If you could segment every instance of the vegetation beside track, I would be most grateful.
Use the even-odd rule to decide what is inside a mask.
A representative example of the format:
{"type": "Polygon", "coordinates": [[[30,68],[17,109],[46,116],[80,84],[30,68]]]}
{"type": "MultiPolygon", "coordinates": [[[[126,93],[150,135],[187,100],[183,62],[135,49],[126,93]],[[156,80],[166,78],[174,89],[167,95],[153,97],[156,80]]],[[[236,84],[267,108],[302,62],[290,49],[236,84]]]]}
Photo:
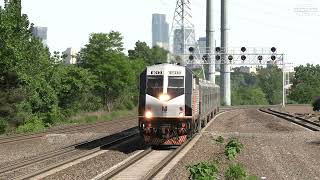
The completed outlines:
{"type": "Polygon", "coordinates": [[[230,138],[226,144],[224,139],[221,135],[218,138],[213,140],[220,146],[224,148],[224,157],[221,153],[221,157],[214,157],[219,160],[211,162],[199,162],[198,164],[186,166],[190,174],[189,178],[192,180],[204,180],[208,179],[213,180],[220,179],[219,177],[224,176],[226,180],[258,180],[259,178],[255,176],[250,176],[247,172],[246,168],[240,163],[236,161],[236,156],[243,150],[244,146],[238,139],[234,137],[230,138]],[[228,169],[218,168],[221,166],[228,166],[228,169]]]}
{"type": "MultiPolygon", "coordinates": [[[[49,127],[44,127],[41,121],[35,122],[34,121],[32,125],[27,124],[22,126],[20,126],[16,129],[12,129],[12,131],[7,131],[7,135],[18,134],[24,134],[35,133],[44,131],[49,128],[53,128],[62,126],[81,125],[90,124],[103,121],[108,121],[129,117],[135,117],[137,112],[136,108],[132,109],[134,110],[118,110],[110,112],[106,111],[102,111],[89,113],[82,113],[73,117],[70,117],[68,120],[57,123],[49,127]]],[[[0,131],[1,129],[1,120],[0,122],[0,131]]]]}
{"type": "MultiPolygon", "coordinates": [[[[123,43],[123,38],[120,32],[98,33],[92,33],[89,38],[89,43],[82,48],[77,56],[78,65],[65,65],[64,60],[65,54],[56,51],[51,54],[48,47],[44,46],[40,40],[32,35],[33,25],[29,20],[27,14],[21,14],[21,0],[13,0],[4,2],[4,7],[0,7],[0,121],[0,134],[16,132],[32,132],[41,131],[46,128],[60,124],[70,123],[69,121],[70,117],[83,112],[105,111],[117,113],[120,110],[132,110],[136,106],[138,97],[138,90],[137,86],[139,73],[149,64],[165,62],[167,58],[167,51],[159,47],[154,47],[150,48],[146,43],[141,42],[137,42],[135,49],[129,51],[129,56],[124,52],[123,43]]],[[[82,121],[95,121],[100,118],[89,116],[82,121]]]]}

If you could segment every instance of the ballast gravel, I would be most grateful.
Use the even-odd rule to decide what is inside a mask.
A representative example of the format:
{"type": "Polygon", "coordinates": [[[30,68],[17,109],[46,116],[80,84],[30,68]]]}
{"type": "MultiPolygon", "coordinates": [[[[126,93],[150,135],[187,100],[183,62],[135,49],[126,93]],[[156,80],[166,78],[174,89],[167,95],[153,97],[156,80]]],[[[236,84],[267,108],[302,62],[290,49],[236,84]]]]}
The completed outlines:
{"type": "Polygon", "coordinates": [[[237,157],[235,161],[244,165],[249,175],[257,176],[258,178],[274,180],[303,179],[313,180],[320,179],[320,134],[317,132],[313,132],[273,116],[262,113],[255,109],[247,109],[243,110],[234,110],[220,116],[207,128],[206,132],[202,132],[202,136],[197,143],[187,154],[169,173],[165,179],[187,179],[190,175],[187,169],[187,166],[196,164],[202,161],[219,161],[220,170],[218,179],[224,179],[224,173],[228,167],[232,162],[226,159],[224,152],[224,148],[229,138],[234,137],[238,138],[240,142],[244,144],[244,149],[237,157]],[[225,139],[225,143],[221,144],[215,141],[220,135],[225,139]]]}
{"type": "Polygon", "coordinates": [[[42,154],[48,152],[60,149],[69,146],[103,137],[120,132],[122,131],[136,126],[137,122],[136,118],[130,118],[125,119],[110,121],[100,126],[95,127],[77,131],[70,133],[49,133],[38,138],[6,144],[0,144],[0,169],[9,165],[13,163],[32,158],[42,154]]]}

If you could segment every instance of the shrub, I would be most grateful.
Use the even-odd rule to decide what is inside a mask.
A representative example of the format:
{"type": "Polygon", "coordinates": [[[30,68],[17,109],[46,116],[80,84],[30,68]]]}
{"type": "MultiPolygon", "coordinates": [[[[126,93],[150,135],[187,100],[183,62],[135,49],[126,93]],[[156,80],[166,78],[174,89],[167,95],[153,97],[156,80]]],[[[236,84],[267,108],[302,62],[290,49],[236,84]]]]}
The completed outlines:
{"type": "Polygon", "coordinates": [[[245,168],[240,164],[231,164],[225,173],[225,176],[226,180],[245,180],[247,176],[247,174],[245,168]]]}
{"type": "Polygon", "coordinates": [[[246,170],[243,165],[239,164],[231,164],[225,173],[225,179],[228,180],[258,180],[259,178],[255,176],[248,176],[246,170]]]}
{"type": "Polygon", "coordinates": [[[238,141],[239,140],[235,138],[231,138],[231,139],[225,147],[225,154],[228,158],[230,160],[235,158],[237,154],[239,154],[243,148],[244,147],[243,144],[238,141]]]}
{"type": "Polygon", "coordinates": [[[195,165],[189,166],[187,167],[189,172],[190,172],[190,176],[189,178],[193,180],[204,180],[206,179],[215,180],[217,179],[218,171],[219,171],[218,166],[216,163],[201,162],[201,163],[195,165]]]}
{"type": "Polygon", "coordinates": [[[44,130],[45,128],[43,121],[38,117],[37,116],[33,116],[27,120],[24,124],[18,127],[17,132],[20,133],[29,133],[38,132],[44,130]]]}
{"type": "Polygon", "coordinates": [[[8,127],[8,124],[6,120],[1,118],[0,119],[0,134],[4,134],[6,131],[8,127]]]}
{"type": "Polygon", "coordinates": [[[320,97],[319,97],[317,98],[316,98],[312,105],[313,107],[313,111],[320,111],[320,97]]]}

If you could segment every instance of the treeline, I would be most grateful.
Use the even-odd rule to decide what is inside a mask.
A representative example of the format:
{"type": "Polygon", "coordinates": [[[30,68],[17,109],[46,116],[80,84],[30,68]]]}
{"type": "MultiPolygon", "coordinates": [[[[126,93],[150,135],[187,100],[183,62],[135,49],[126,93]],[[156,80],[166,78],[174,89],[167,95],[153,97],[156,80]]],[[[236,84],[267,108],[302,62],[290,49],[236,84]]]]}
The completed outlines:
{"type": "MultiPolygon", "coordinates": [[[[276,105],[282,103],[282,91],[283,86],[282,81],[282,69],[275,66],[265,68],[261,68],[257,70],[257,74],[251,73],[252,74],[240,72],[240,69],[235,69],[235,72],[231,74],[232,86],[232,105],[276,105]]],[[[295,68],[295,72],[290,74],[290,82],[292,86],[289,91],[289,95],[287,97],[287,104],[311,104],[320,97],[320,66],[308,64],[304,66],[300,66],[295,68]]]]}
{"type": "Polygon", "coordinates": [[[263,68],[257,69],[257,74],[253,73],[245,73],[241,72],[237,67],[231,75],[232,87],[232,105],[257,105],[280,104],[282,101],[282,71],[275,66],[271,66],[273,67],[263,68]]]}
{"type": "Polygon", "coordinates": [[[128,55],[124,54],[123,39],[120,33],[112,31],[108,33],[92,33],[89,38],[89,43],[83,47],[77,56],[78,65],[63,65],[63,55],[58,52],[50,54],[49,49],[42,44],[40,40],[32,36],[32,32],[33,24],[29,23],[27,15],[21,15],[21,4],[20,0],[10,0],[4,7],[0,7],[0,134],[6,132],[9,128],[16,129],[20,132],[29,132],[39,130],[67,120],[67,118],[79,112],[93,111],[104,109],[111,111],[118,109],[131,109],[135,107],[137,102],[137,89],[138,75],[146,65],[166,61],[168,52],[158,47],[149,48],[146,43],[138,41],[134,50],[130,50],[128,55]]]}

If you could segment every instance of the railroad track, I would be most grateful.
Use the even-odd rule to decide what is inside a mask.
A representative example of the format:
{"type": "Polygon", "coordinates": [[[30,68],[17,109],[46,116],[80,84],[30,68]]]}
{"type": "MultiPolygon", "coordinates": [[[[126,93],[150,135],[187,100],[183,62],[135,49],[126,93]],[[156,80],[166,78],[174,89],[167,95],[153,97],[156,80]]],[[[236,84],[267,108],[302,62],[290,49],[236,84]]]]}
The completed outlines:
{"type": "Polygon", "coordinates": [[[174,149],[169,149],[155,150],[151,148],[140,152],[133,157],[129,160],[122,164],[97,176],[92,179],[97,180],[103,180],[108,179],[115,180],[120,179],[118,180],[127,179],[151,179],[157,175],[168,163],[186,147],[191,140],[191,139],[182,145],[174,149]]]}
{"type": "Polygon", "coordinates": [[[270,108],[267,109],[261,108],[262,109],[258,109],[262,112],[276,116],[289,121],[296,124],[304,127],[305,128],[309,129],[313,131],[320,131],[320,124],[316,123],[300,117],[295,116],[290,114],[277,111],[274,110],[270,108]]]}
{"type": "MultiPolygon", "coordinates": [[[[66,127],[53,130],[49,130],[44,132],[31,134],[27,135],[19,135],[4,137],[0,138],[0,145],[3,144],[13,143],[15,142],[24,141],[32,139],[40,138],[47,134],[58,133],[69,133],[78,132],[82,130],[90,129],[103,126],[106,125],[110,125],[115,124],[120,122],[120,121],[103,121],[92,124],[80,125],[66,127]]],[[[121,123],[125,123],[133,120],[137,118],[129,118],[127,119],[121,119],[121,122],[121,123]]]]}
{"type": "Polygon", "coordinates": [[[109,147],[115,146],[132,138],[137,136],[139,134],[137,127],[126,130],[120,133],[116,134],[104,138],[97,139],[93,141],[79,144],[54,151],[49,152],[33,158],[15,163],[0,169],[0,179],[4,178],[5,179],[31,179],[39,175],[43,174],[52,170],[86,157],[89,157],[101,151],[106,151],[102,149],[105,149],[109,147]],[[31,169],[39,163],[45,163],[46,161],[50,161],[56,158],[63,157],[65,156],[68,157],[61,161],[56,162],[52,163],[45,167],[35,171],[25,173],[20,169],[27,168],[31,168],[31,169]],[[18,172],[18,176],[16,176],[16,172],[18,172]]]}

